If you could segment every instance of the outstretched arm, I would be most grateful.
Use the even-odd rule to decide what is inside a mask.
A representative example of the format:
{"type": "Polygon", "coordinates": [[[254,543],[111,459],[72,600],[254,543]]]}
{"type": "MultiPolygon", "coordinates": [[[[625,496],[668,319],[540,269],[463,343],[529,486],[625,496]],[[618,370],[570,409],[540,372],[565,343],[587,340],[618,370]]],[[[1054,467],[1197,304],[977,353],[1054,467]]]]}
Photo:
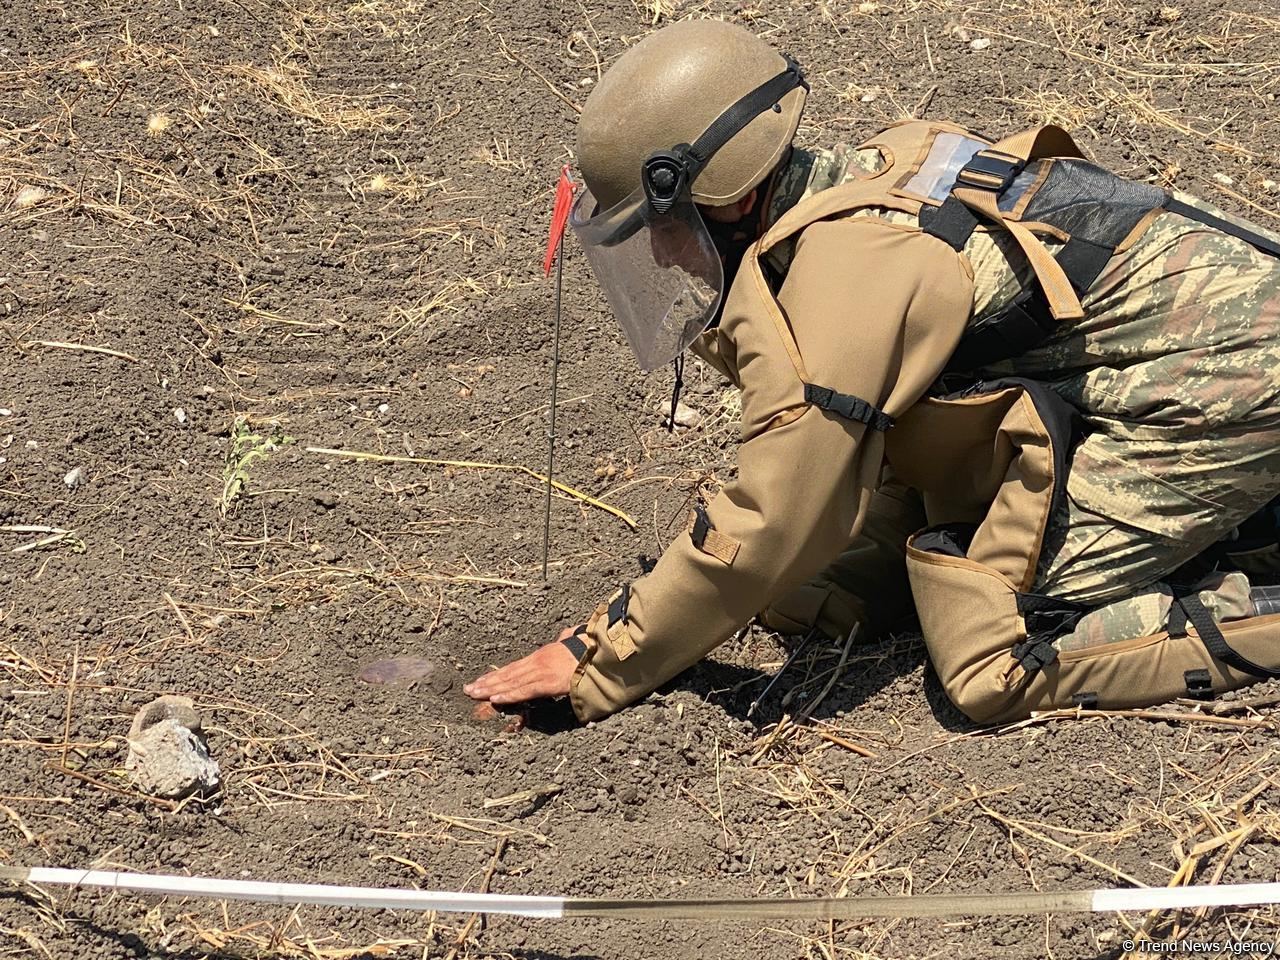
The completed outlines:
{"type": "Polygon", "coordinates": [[[633,582],[624,600],[601,605],[586,626],[586,649],[567,678],[564,654],[538,652],[508,668],[512,686],[471,686],[471,696],[485,690],[497,702],[520,689],[515,680],[536,666],[550,671],[537,688],[569,693],[581,719],[599,718],[642,696],[702,658],[772,600],[818,573],[854,538],[882,467],[884,434],[864,423],[806,401],[806,382],[857,398],[894,416],[906,410],[934,380],[960,336],[972,303],[971,280],[954,250],[932,237],[867,218],[813,224],[800,237],[788,278],[776,301],[757,270],[741,270],[719,334],[743,392],[743,418],[738,479],[725,487],[707,510],[709,527],[699,544],[689,532],[675,539],[650,575],[633,582]]]}

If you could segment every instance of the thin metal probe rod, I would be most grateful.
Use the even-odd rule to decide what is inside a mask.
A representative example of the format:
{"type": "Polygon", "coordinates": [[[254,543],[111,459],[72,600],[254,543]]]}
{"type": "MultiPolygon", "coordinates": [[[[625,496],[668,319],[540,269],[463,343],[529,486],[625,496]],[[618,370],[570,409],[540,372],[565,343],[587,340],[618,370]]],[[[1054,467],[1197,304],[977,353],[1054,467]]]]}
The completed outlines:
{"type": "Polygon", "coordinates": [[[558,370],[560,359],[560,350],[563,241],[556,250],[553,352],[548,438],[549,443],[547,468],[546,472],[547,480],[544,513],[544,531],[542,565],[542,578],[545,583],[548,577],[549,544],[551,524],[552,484],[556,442],[556,425],[558,393],[558,370]]]}
{"type": "Polygon", "coordinates": [[[818,628],[813,626],[769,680],[764,688],[749,706],[746,716],[750,718],[765,699],[818,633],[818,628]]]}

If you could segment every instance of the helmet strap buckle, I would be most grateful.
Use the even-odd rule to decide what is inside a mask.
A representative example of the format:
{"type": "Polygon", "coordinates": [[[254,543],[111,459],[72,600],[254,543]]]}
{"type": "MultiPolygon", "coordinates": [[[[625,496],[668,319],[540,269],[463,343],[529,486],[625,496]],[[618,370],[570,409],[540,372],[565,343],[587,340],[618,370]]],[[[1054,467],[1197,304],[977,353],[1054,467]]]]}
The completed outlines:
{"type": "Polygon", "coordinates": [[[651,208],[657,215],[667,215],[680,199],[689,195],[694,165],[690,144],[679,144],[669,150],[655,152],[645,160],[642,172],[642,183],[645,194],[651,208]]]}

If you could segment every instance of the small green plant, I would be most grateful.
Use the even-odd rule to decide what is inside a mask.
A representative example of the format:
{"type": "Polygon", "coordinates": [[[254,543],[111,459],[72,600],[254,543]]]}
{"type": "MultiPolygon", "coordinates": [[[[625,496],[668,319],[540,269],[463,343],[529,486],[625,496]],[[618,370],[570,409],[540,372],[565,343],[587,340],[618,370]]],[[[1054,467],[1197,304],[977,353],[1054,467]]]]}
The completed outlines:
{"type": "Polygon", "coordinates": [[[230,433],[231,443],[224,470],[223,487],[219,500],[220,513],[224,517],[243,492],[248,482],[250,465],[288,444],[295,442],[293,438],[285,435],[278,425],[270,425],[270,431],[258,432],[250,423],[248,417],[242,415],[236,417],[230,433]]]}

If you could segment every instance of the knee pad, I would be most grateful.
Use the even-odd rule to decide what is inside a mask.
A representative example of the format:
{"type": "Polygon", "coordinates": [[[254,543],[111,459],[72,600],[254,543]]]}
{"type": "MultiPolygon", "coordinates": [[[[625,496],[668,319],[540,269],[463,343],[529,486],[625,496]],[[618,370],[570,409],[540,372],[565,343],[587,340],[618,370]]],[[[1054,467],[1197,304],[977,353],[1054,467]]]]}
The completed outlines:
{"type": "Polygon", "coordinates": [[[1218,624],[1192,591],[1177,595],[1167,629],[1144,636],[1061,651],[1055,643],[1093,608],[1035,594],[1032,589],[1050,513],[1064,492],[1075,432],[1073,409],[1040,383],[1011,379],[996,381],[945,399],[926,399],[900,420],[888,438],[888,455],[897,475],[923,492],[930,526],[910,537],[907,550],[907,569],[926,645],[949,698],[972,720],[987,723],[1024,719],[1031,711],[1080,705],[1105,709],[1142,706],[1186,695],[1204,698],[1280,673],[1280,610],[1258,602],[1259,616],[1218,624]]]}

